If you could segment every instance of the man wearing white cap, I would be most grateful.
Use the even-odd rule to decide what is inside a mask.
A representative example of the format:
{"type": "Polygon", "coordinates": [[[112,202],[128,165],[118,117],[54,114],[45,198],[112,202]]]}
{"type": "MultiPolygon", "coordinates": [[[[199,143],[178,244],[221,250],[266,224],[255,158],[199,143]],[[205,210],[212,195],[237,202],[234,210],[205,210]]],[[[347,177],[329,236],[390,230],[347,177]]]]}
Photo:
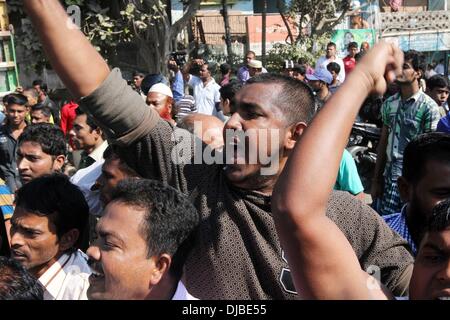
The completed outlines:
{"type": "Polygon", "coordinates": [[[258,60],[250,60],[250,62],[248,64],[249,74],[250,78],[251,78],[258,75],[262,73],[263,69],[262,62],[258,60]]]}
{"type": "Polygon", "coordinates": [[[174,125],[176,124],[172,116],[173,102],[173,95],[171,89],[166,85],[162,83],[157,83],[151,87],[147,95],[146,104],[152,107],[159,113],[160,117],[174,125]]]}

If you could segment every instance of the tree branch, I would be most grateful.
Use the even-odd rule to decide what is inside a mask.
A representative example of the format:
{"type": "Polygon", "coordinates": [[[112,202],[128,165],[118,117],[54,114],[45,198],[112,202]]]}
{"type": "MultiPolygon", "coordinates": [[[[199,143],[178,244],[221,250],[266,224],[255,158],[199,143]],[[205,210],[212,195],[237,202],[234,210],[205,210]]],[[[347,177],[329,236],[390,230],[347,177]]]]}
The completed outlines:
{"type": "Polygon", "coordinates": [[[181,31],[187,24],[190,19],[194,16],[198,9],[199,9],[201,0],[190,0],[189,3],[188,8],[184,14],[183,17],[173,24],[170,30],[170,39],[172,39],[178,35],[181,31]]]}
{"type": "Polygon", "coordinates": [[[284,6],[281,0],[277,0],[277,8],[282,19],[286,27],[288,32],[288,36],[290,39],[291,44],[293,44],[295,43],[293,35],[288,21],[286,17],[283,12],[284,6]]]}

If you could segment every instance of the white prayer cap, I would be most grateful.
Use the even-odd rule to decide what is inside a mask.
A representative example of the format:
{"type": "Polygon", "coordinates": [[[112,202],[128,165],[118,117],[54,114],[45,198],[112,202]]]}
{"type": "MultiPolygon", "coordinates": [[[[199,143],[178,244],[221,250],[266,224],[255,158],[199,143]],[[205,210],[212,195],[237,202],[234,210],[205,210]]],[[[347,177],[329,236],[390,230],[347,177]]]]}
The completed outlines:
{"type": "Polygon", "coordinates": [[[157,83],[150,88],[149,93],[152,92],[159,93],[167,96],[173,98],[173,95],[171,89],[166,85],[162,83],[157,83]]]}

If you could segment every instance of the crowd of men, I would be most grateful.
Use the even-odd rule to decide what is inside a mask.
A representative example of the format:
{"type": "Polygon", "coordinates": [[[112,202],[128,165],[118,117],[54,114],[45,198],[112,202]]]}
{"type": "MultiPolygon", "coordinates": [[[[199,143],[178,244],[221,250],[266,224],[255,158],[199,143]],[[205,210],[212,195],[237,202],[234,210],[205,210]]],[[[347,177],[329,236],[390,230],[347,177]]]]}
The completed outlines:
{"type": "Polygon", "coordinates": [[[23,2],[54,68],[73,96],[61,108],[49,98],[47,85],[39,79],[30,87],[4,97],[5,117],[0,128],[0,196],[3,221],[0,226],[0,298],[62,300],[105,299],[216,299],[383,298],[408,296],[413,299],[449,298],[450,283],[449,256],[450,196],[450,122],[448,105],[449,83],[443,75],[433,75],[421,85],[426,69],[420,53],[411,50],[404,54],[395,46],[383,43],[369,50],[367,43],[348,43],[348,56],[342,60],[336,56],[336,45],[330,42],[314,69],[304,61],[286,60],[282,74],[269,73],[251,50],[246,55],[243,65],[235,72],[228,64],[220,65],[220,79],[215,80],[212,64],[200,58],[179,66],[173,58],[167,63],[172,77],[134,72],[131,86],[122,76],[120,69],[110,67],[78,29],[67,27],[67,15],[57,0],[23,2]],[[378,114],[383,126],[371,191],[374,209],[368,205],[354,160],[345,148],[351,126],[369,94],[384,98],[378,114]],[[387,81],[396,78],[386,95],[387,81]],[[437,261],[426,260],[432,253],[437,261]]]}

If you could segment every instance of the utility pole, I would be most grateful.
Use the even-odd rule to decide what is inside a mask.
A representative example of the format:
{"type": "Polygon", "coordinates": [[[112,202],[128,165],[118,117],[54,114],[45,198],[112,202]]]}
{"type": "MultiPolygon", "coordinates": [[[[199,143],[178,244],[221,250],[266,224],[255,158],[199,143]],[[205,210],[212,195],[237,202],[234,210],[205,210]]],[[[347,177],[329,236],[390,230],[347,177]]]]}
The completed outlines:
{"type": "Polygon", "coordinates": [[[266,59],[266,38],[267,12],[267,0],[263,0],[262,20],[262,59],[263,65],[265,65],[266,59]]]}
{"type": "Polygon", "coordinates": [[[222,0],[222,8],[221,13],[223,17],[224,21],[225,31],[225,41],[227,49],[227,63],[231,65],[233,60],[232,57],[233,55],[231,43],[231,30],[229,22],[228,8],[227,4],[227,0],[222,0]]]}

